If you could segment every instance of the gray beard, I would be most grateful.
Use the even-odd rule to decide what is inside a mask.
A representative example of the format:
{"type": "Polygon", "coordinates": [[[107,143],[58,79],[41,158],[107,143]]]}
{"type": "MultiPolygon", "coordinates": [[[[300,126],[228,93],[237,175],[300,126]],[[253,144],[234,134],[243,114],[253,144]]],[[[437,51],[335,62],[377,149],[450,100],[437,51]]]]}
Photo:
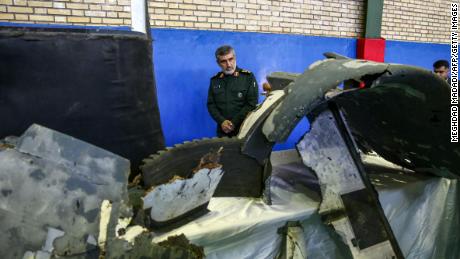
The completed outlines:
{"type": "Polygon", "coordinates": [[[235,68],[231,71],[224,70],[223,73],[226,75],[232,75],[236,70],[236,66],[237,66],[235,61],[235,68]]]}
{"type": "Polygon", "coordinates": [[[226,75],[232,75],[235,71],[235,69],[231,70],[233,71],[228,71],[226,70],[222,72],[226,75]]]}

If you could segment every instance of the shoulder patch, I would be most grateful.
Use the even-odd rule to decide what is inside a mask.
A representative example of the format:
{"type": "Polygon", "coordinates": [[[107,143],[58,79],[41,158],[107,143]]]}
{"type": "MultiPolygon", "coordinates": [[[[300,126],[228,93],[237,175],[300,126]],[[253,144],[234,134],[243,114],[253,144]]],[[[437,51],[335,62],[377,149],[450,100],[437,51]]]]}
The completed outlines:
{"type": "Polygon", "coordinates": [[[219,78],[223,77],[223,73],[222,72],[218,72],[217,74],[210,78],[212,79],[219,78]]]}
{"type": "Polygon", "coordinates": [[[251,71],[242,69],[240,72],[246,74],[251,74],[252,72],[251,71]]]}

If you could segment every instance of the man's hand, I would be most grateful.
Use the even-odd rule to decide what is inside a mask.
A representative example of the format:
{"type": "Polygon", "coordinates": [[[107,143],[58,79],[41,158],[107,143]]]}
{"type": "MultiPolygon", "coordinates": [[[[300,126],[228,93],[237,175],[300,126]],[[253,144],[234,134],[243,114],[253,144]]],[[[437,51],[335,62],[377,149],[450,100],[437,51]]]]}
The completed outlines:
{"type": "Polygon", "coordinates": [[[226,120],[222,122],[221,127],[222,131],[227,134],[233,131],[234,130],[234,126],[232,122],[230,120],[226,120]]]}

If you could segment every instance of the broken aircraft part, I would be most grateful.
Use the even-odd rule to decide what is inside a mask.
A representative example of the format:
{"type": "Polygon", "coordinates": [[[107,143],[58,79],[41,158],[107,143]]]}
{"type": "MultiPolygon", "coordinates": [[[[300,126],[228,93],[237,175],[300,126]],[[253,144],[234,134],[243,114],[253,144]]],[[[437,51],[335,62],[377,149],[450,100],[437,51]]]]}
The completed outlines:
{"type": "Polygon", "coordinates": [[[278,72],[272,72],[274,73],[270,73],[267,77],[267,80],[271,87],[271,90],[282,90],[295,80],[300,74],[296,73],[278,72]]]}
{"type": "Polygon", "coordinates": [[[146,188],[167,183],[176,175],[186,179],[199,162],[201,158],[211,150],[217,150],[222,147],[223,148],[221,160],[223,167],[224,174],[214,194],[214,197],[260,197],[263,190],[263,167],[254,159],[241,153],[241,146],[243,141],[236,138],[214,138],[208,139],[196,140],[184,143],[160,152],[145,159],[141,169],[143,173],[143,177],[146,188]]]}
{"type": "MultiPolygon", "coordinates": [[[[308,116],[318,130],[312,129],[298,145],[305,164],[314,169],[322,183],[323,202],[320,210],[339,232],[343,233],[355,257],[377,253],[382,256],[404,257],[388,223],[370,182],[367,177],[356,152],[355,145],[347,127],[351,128],[356,140],[360,146],[368,146],[390,161],[420,172],[429,172],[442,176],[459,177],[460,151],[449,142],[448,97],[448,89],[445,83],[428,71],[413,67],[340,58],[317,62],[286,88],[287,95],[273,111],[264,123],[263,131],[269,141],[285,140],[294,127],[303,116],[308,116]],[[331,152],[335,149],[325,143],[334,140],[332,133],[324,135],[324,131],[338,126],[317,126],[318,120],[323,123],[338,123],[342,136],[350,138],[345,143],[334,145],[336,148],[342,146],[345,152],[340,152],[340,156],[320,152],[331,152]],[[367,88],[335,94],[326,99],[326,92],[347,80],[362,81],[367,88]],[[346,124],[341,115],[330,116],[329,121],[325,115],[326,110],[337,105],[341,108],[347,120],[346,124]],[[352,162],[339,162],[347,152],[354,154],[352,162]],[[344,181],[339,179],[354,171],[356,175],[348,178],[344,181]],[[347,164],[354,165],[355,170],[344,170],[347,164]],[[318,166],[331,164],[329,170],[318,166]],[[315,145],[315,141],[322,140],[326,142],[315,145]],[[343,171],[334,178],[333,172],[338,172],[343,171]],[[418,133],[414,133],[412,129],[417,129],[418,133]],[[447,149],[452,151],[446,155],[447,149]],[[425,152],[429,149],[434,152],[425,152]]],[[[341,114],[337,108],[331,108],[336,110],[336,114],[341,114]]]]}
{"type": "MultiPolygon", "coordinates": [[[[417,67],[394,64],[378,63],[370,61],[347,59],[328,59],[314,63],[310,68],[285,89],[287,95],[277,106],[266,120],[262,129],[269,142],[284,141],[300,120],[307,115],[311,121],[326,108],[324,94],[344,81],[364,82],[366,88],[345,91],[340,94],[335,94],[327,102],[335,102],[343,112],[352,133],[359,146],[368,146],[389,161],[417,171],[429,172],[444,177],[458,177],[460,173],[460,146],[450,143],[449,132],[450,126],[449,89],[447,84],[431,72],[417,67]]],[[[246,152],[251,154],[254,150],[246,152]]]]}
{"type": "MultiPolygon", "coordinates": [[[[443,176],[455,177],[459,167],[454,161],[459,161],[460,152],[448,144],[448,108],[448,99],[445,84],[431,73],[414,67],[354,60],[340,57],[317,62],[286,88],[286,96],[277,106],[264,122],[262,130],[267,139],[262,141],[270,143],[286,139],[301,118],[308,115],[310,120],[316,120],[325,110],[338,104],[343,110],[347,119],[351,117],[349,124],[359,145],[371,146],[375,151],[391,161],[403,166],[412,165],[411,169],[418,171],[426,171],[443,176]],[[327,93],[344,81],[348,84],[352,81],[361,82],[368,88],[349,91],[339,94],[335,93],[327,97],[327,93]],[[410,129],[422,127],[424,131],[434,130],[430,135],[444,136],[433,141],[429,138],[424,138],[428,145],[416,146],[423,134],[413,137],[410,129]],[[390,114],[386,108],[393,101],[406,103],[403,117],[396,111],[390,114]],[[422,149],[441,143],[445,143],[427,157],[422,149]],[[451,147],[453,151],[445,160],[442,154],[447,150],[446,146],[451,147]],[[386,124],[388,119],[394,127],[390,129],[382,127],[379,122],[386,124]],[[444,128],[444,135],[439,129],[441,124],[444,128]],[[411,98],[419,98],[415,103],[411,102],[411,98]],[[425,96],[434,91],[430,99],[425,96]],[[394,149],[384,145],[388,142],[394,149]],[[366,109],[368,104],[375,108],[366,109]],[[444,116],[437,116],[441,110],[444,116]],[[371,127],[378,128],[372,133],[371,127]],[[415,158],[415,163],[409,158],[415,158]]],[[[342,223],[335,227],[351,236],[360,235],[347,240],[352,249],[355,256],[378,251],[383,255],[393,255],[399,258],[403,257],[371,184],[358,160],[353,138],[349,138],[347,144],[342,147],[352,153],[359,173],[357,177],[361,186],[354,191],[346,192],[342,195],[335,194],[331,196],[330,188],[334,186],[334,180],[327,177],[324,178],[324,186],[330,185],[328,190],[324,189],[325,201],[322,205],[324,213],[324,206],[334,204],[326,199],[335,196],[335,208],[329,208],[329,221],[342,223]],[[365,202],[367,210],[354,206],[365,202]],[[375,226],[374,230],[363,228],[363,224],[375,226]],[[355,222],[359,219],[367,218],[367,224],[355,222]],[[368,238],[369,235],[377,238],[368,238]]],[[[333,118],[343,124],[342,131],[349,137],[347,126],[341,115],[333,118]]],[[[246,149],[246,153],[254,157],[261,151],[256,147],[246,149]]],[[[319,155],[318,160],[327,164],[333,158],[319,155]]],[[[321,148],[316,146],[305,153],[313,153],[321,148]]],[[[353,187],[352,181],[341,187],[353,187]]],[[[341,163],[331,167],[340,168],[345,164],[341,163]]],[[[394,106],[395,110],[402,106],[394,106]]]]}
{"type": "MultiPolygon", "coordinates": [[[[381,256],[393,256],[404,258],[394,237],[373,189],[359,160],[354,142],[371,146],[380,145],[389,154],[383,155],[391,161],[401,165],[401,157],[397,150],[391,150],[382,144],[387,136],[392,136],[392,131],[379,131],[386,136],[363,134],[363,125],[370,121],[373,110],[362,108],[373,102],[376,111],[376,121],[383,117],[379,113],[385,113],[389,100],[396,101],[409,102],[411,96],[417,97],[420,102],[416,102],[416,106],[402,117],[397,113],[389,114],[396,120],[410,120],[406,116],[420,107],[424,109],[435,108],[433,112],[438,112],[436,104],[442,102],[449,103],[439,94],[434,94],[433,100],[427,102],[417,89],[419,84],[414,78],[423,73],[432,86],[420,91],[425,94],[436,89],[439,80],[428,72],[422,72],[414,67],[348,59],[340,56],[329,55],[332,59],[316,62],[301,76],[294,75],[284,82],[289,85],[284,89],[284,94],[276,94],[276,98],[268,99],[255,111],[249,115],[242,128],[236,147],[241,145],[243,153],[256,158],[260,165],[267,161],[274,143],[285,139],[301,119],[306,115],[313,123],[324,122],[330,129],[331,118],[340,126],[334,137],[321,136],[329,141],[345,138],[341,143],[334,146],[342,148],[342,154],[349,154],[347,162],[340,160],[344,156],[336,157],[332,154],[314,153],[324,148],[313,145],[314,141],[308,135],[318,131],[306,134],[303,142],[304,148],[303,157],[310,156],[317,158],[305,164],[321,174],[324,201],[320,209],[324,219],[332,224],[345,238],[355,257],[377,252],[381,256]],[[342,82],[356,84],[361,82],[366,88],[326,95],[330,90],[335,88],[342,82]],[[345,121],[337,108],[335,114],[327,118],[327,110],[338,105],[347,121],[345,121]],[[323,176],[325,168],[316,167],[321,164],[336,173],[335,177],[323,176]],[[385,96],[386,103],[377,101],[380,95],[385,96]],[[359,108],[367,112],[361,114],[354,111],[359,108]],[[401,95],[394,94],[394,90],[406,93],[401,95]],[[350,128],[355,139],[350,138],[350,128]],[[412,87],[405,88],[404,83],[412,87]],[[369,143],[369,137],[375,138],[369,143]]],[[[163,172],[170,168],[178,168],[177,161],[187,160],[194,149],[183,148],[182,152],[173,153],[181,148],[177,147],[157,156],[164,156],[165,160],[156,162],[146,161],[146,167],[155,170],[156,165],[161,165],[163,172]]],[[[458,166],[449,160],[457,157],[449,157],[447,162],[434,163],[433,171],[453,173],[458,166]]],[[[415,150],[409,147],[392,143],[391,146],[401,147],[412,155],[422,149],[415,150]]],[[[161,178],[160,170],[155,174],[150,174],[150,181],[161,178]]],[[[208,145],[197,157],[201,157],[211,146],[215,148],[222,145],[208,145]]],[[[417,161],[413,168],[420,171],[424,164],[417,161]]],[[[223,161],[223,167],[238,160],[232,155],[233,160],[223,161]]],[[[397,138],[389,142],[403,143],[407,135],[403,135],[402,140],[397,138]]],[[[431,122],[439,122],[439,117],[431,116],[431,122]]],[[[429,159],[440,159],[432,154],[429,159]]],[[[403,130],[402,126],[393,130],[403,130]]],[[[178,170],[185,173],[190,170],[178,170]]]]}
{"type": "Polygon", "coordinates": [[[274,142],[269,142],[263,134],[261,130],[263,123],[276,106],[285,97],[285,91],[276,90],[269,93],[263,103],[262,103],[253,111],[249,113],[243,122],[238,135],[237,138],[244,140],[242,147],[242,153],[250,156],[256,159],[262,165],[266,164],[274,144],[274,142]]]}
{"type": "Polygon", "coordinates": [[[327,53],[323,53],[323,54],[326,58],[333,59],[350,59],[350,58],[339,54],[334,52],[325,52],[327,53]]]}
{"type": "Polygon", "coordinates": [[[191,259],[201,259],[205,258],[203,248],[190,243],[184,235],[175,236],[169,237],[166,241],[159,243],[152,242],[153,235],[148,232],[137,232],[134,237],[130,237],[129,241],[124,237],[117,238],[108,243],[107,252],[104,258],[111,259],[127,259],[150,258],[158,258],[191,259]]]}
{"type": "MultiPolygon", "coordinates": [[[[0,197],[0,216],[1,220],[0,229],[4,234],[0,236],[0,249],[4,258],[20,258],[25,255],[36,253],[51,253],[57,256],[85,254],[98,249],[94,241],[99,233],[99,221],[101,202],[106,199],[112,201],[112,211],[110,221],[110,226],[115,226],[118,215],[129,215],[130,211],[127,206],[127,185],[129,170],[129,161],[112,153],[61,133],[33,124],[17,141],[17,145],[13,148],[0,149],[0,189],[2,193],[0,197]]],[[[108,237],[115,236],[114,227],[109,229],[108,237]]]]}
{"type": "Polygon", "coordinates": [[[256,107],[256,109],[250,112],[246,117],[242,124],[238,134],[236,138],[243,139],[249,138],[247,137],[254,129],[254,125],[257,125],[256,121],[266,118],[273,108],[277,104],[282,100],[285,95],[284,91],[274,90],[269,93],[264,101],[256,107]]]}
{"type": "Polygon", "coordinates": [[[279,254],[275,259],[305,259],[309,258],[307,249],[307,243],[305,239],[304,231],[302,225],[297,221],[288,221],[284,227],[278,229],[278,234],[282,235],[283,241],[281,242],[282,246],[279,254]]]}
{"type": "Polygon", "coordinates": [[[383,63],[369,62],[361,60],[341,59],[337,60],[333,59],[326,59],[313,64],[291,84],[285,88],[286,96],[282,102],[276,107],[264,123],[263,132],[269,141],[274,142],[285,141],[299,121],[312,111],[314,108],[324,101],[324,96],[326,92],[338,86],[342,81],[350,79],[358,79],[365,75],[383,73],[389,65],[383,63]]]}
{"type": "Polygon", "coordinates": [[[368,147],[376,152],[385,159],[394,163],[418,172],[428,172],[442,177],[455,178],[460,177],[460,145],[450,142],[450,116],[449,87],[447,83],[429,71],[415,67],[389,64],[386,72],[376,79],[370,88],[357,91],[348,91],[333,98],[333,102],[339,105],[355,138],[360,144],[368,147]]]}
{"type": "Polygon", "coordinates": [[[170,183],[152,187],[143,198],[143,210],[150,209],[151,222],[153,226],[163,226],[169,224],[182,218],[189,213],[200,208],[206,209],[207,205],[213,194],[223,175],[222,166],[219,165],[215,168],[202,168],[195,172],[191,178],[187,179],[172,179],[170,183]]]}
{"type": "MultiPolygon", "coordinates": [[[[282,93],[274,91],[260,107],[249,116],[238,138],[208,139],[186,143],[155,155],[145,161],[143,168],[146,184],[153,187],[145,198],[144,205],[150,208],[162,203],[154,202],[169,193],[170,197],[177,198],[178,190],[191,190],[179,204],[173,203],[164,203],[160,209],[151,214],[154,221],[166,223],[188,211],[205,206],[223,171],[212,161],[211,168],[194,168],[209,150],[223,148],[223,168],[225,173],[216,191],[227,196],[260,196],[265,176],[263,168],[268,168],[267,159],[275,142],[287,137],[300,118],[306,115],[312,120],[312,130],[297,144],[304,163],[318,174],[321,183],[323,202],[320,207],[320,213],[344,238],[356,258],[377,252],[379,256],[403,256],[384,216],[373,189],[359,161],[351,135],[347,133],[350,128],[357,142],[366,144],[391,161],[404,166],[411,165],[414,171],[426,171],[446,176],[458,176],[457,154],[459,149],[452,148],[454,155],[441,159],[441,155],[427,152],[427,157],[422,157],[422,150],[436,142],[431,140],[416,148],[411,147],[419,136],[412,137],[402,133],[406,125],[414,125],[425,130],[427,123],[432,123],[430,130],[436,131],[433,136],[445,136],[438,130],[446,120],[437,113],[445,107],[438,104],[444,100],[444,90],[427,97],[436,87],[418,85],[417,75],[423,74],[422,81],[439,87],[438,80],[431,75],[406,66],[342,59],[316,62],[303,75],[296,77],[282,93]],[[343,81],[350,80],[363,81],[367,88],[344,92],[325,99],[325,94],[343,81]],[[389,101],[413,103],[411,98],[416,98],[413,109],[405,106],[406,112],[389,115],[394,121],[388,122],[385,113],[389,101]],[[366,124],[374,124],[380,121],[396,126],[392,128],[375,125],[375,132],[369,132],[366,124]],[[191,202],[190,197],[197,198],[195,190],[199,184],[205,184],[198,190],[205,190],[199,200],[191,202]],[[406,118],[415,113],[425,119],[419,122],[420,117],[406,118]],[[369,105],[372,107],[367,111],[361,107],[369,105]],[[347,121],[340,115],[337,104],[347,121]],[[180,205],[199,205],[194,208],[180,205]],[[188,179],[176,179],[175,175],[188,179]],[[380,96],[386,102],[379,102],[380,96]],[[166,186],[169,192],[161,190],[166,186]],[[327,109],[332,109],[332,116],[327,109]],[[382,144],[381,149],[375,147],[382,144]]],[[[105,181],[124,187],[123,197],[116,196],[115,202],[106,207],[107,216],[101,215],[102,198],[113,201],[108,195],[98,196],[92,207],[87,205],[88,201],[80,197],[75,204],[77,210],[83,201],[85,206],[74,216],[69,212],[66,216],[77,218],[75,225],[47,225],[47,229],[27,229],[28,233],[40,233],[24,241],[32,244],[13,255],[36,256],[80,254],[97,249],[97,243],[107,258],[150,256],[158,255],[158,247],[151,242],[151,237],[140,228],[127,228],[117,229],[112,222],[118,219],[121,204],[126,200],[126,174],[122,177],[105,181]],[[86,207],[93,208],[90,215],[107,219],[97,233],[98,222],[90,223],[97,231],[79,228],[88,218],[86,207]],[[115,238],[129,233],[129,238],[122,240],[115,238]]],[[[4,141],[0,147],[0,163],[7,156],[15,156],[35,184],[55,178],[76,177],[68,187],[65,199],[52,202],[61,206],[60,202],[74,203],[65,200],[73,193],[95,198],[94,189],[100,188],[108,192],[106,185],[98,186],[107,179],[100,175],[87,175],[95,167],[109,174],[112,167],[108,159],[99,160],[98,153],[93,153],[87,158],[80,155],[89,152],[80,142],[53,134],[47,135],[45,131],[37,130],[30,136],[33,141],[24,137],[12,142],[4,141]],[[28,169],[32,166],[40,167],[39,173],[28,169]],[[32,160],[33,164],[21,163],[32,160]],[[53,171],[52,175],[45,173],[53,171]]],[[[16,191],[5,187],[7,176],[18,182],[9,166],[6,177],[0,169],[0,186],[4,197],[18,195],[16,191]]],[[[1,229],[16,242],[22,241],[23,236],[17,237],[22,230],[16,224],[16,229],[1,229]]],[[[439,149],[433,149],[442,154],[448,146],[440,145],[439,149]]],[[[1,216],[10,216],[8,222],[12,222],[11,216],[1,208],[1,216]]],[[[190,256],[190,251],[186,249],[183,256],[190,256]]],[[[36,203],[36,198],[29,195],[30,199],[36,203]]],[[[0,204],[9,200],[2,198],[0,204]]],[[[67,223],[66,218],[59,221],[67,223]]],[[[58,212],[49,211],[61,216],[58,212]]]]}
{"type": "Polygon", "coordinates": [[[390,258],[394,256],[404,258],[397,243],[370,182],[366,184],[367,176],[362,173],[352,153],[354,147],[350,148],[347,144],[335,115],[329,111],[324,111],[314,121],[310,130],[297,145],[300,154],[305,165],[313,169],[317,174],[321,188],[322,198],[319,213],[338,231],[349,246],[354,258],[365,258],[377,254],[383,258],[390,258]]]}

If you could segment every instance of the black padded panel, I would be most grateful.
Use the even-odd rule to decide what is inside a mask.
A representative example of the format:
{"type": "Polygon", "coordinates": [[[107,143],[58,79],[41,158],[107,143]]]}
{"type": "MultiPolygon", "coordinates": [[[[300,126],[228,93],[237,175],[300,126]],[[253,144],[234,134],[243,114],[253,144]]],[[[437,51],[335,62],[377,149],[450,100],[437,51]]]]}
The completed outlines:
{"type": "Polygon", "coordinates": [[[97,31],[93,30],[13,28],[2,27],[0,31],[0,138],[12,135],[18,136],[34,122],[80,139],[118,154],[131,160],[132,169],[137,169],[141,159],[165,147],[157,102],[151,55],[151,40],[142,34],[126,31],[97,31]]]}

